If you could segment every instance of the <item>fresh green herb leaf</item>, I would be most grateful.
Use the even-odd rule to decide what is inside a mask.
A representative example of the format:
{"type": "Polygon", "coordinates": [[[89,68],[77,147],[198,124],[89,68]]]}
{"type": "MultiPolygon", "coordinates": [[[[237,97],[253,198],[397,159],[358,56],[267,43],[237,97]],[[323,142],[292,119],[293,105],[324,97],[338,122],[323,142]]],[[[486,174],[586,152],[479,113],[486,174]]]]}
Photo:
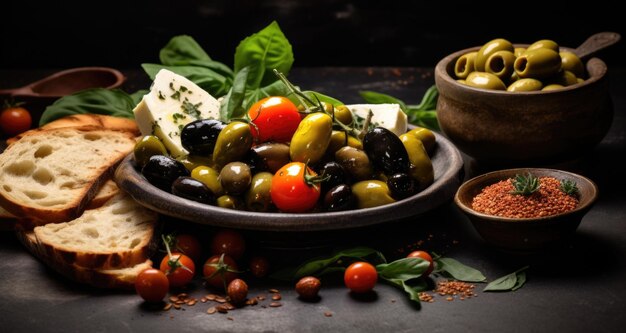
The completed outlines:
{"type": "Polygon", "coordinates": [[[421,276],[428,268],[430,264],[429,262],[421,258],[415,258],[402,258],[392,262],[377,265],[376,268],[381,278],[386,279],[395,279],[408,280],[421,277],[421,276]]]}
{"type": "Polygon", "coordinates": [[[169,66],[192,60],[212,60],[209,56],[197,42],[191,37],[187,35],[180,35],[172,38],[160,51],[159,57],[162,64],[169,66]]]}
{"type": "Polygon", "coordinates": [[[99,88],[80,91],[74,94],[62,97],[46,108],[40,119],[39,126],[42,126],[52,121],[69,115],[91,113],[128,118],[134,118],[133,109],[136,104],[131,96],[120,90],[112,90],[99,88]]]}
{"type": "Polygon", "coordinates": [[[402,110],[406,113],[408,110],[407,105],[401,100],[392,96],[385,94],[372,91],[360,91],[359,93],[364,100],[368,103],[373,104],[383,104],[388,103],[395,104],[399,104],[402,110]]]}
{"type": "Polygon", "coordinates": [[[419,297],[419,293],[425,291],[429,290],[428,283],[423,279],[417,279],[409,281],[405,280],[397,279],[385,279],[385,281],[391,284],[404,290],[409,296],[410,300],[414,301],[417,305],[421,304],[419,297]]]}
{"type": "Polygon", "coordinates": [[[233,85],[221,104],[220,111],[220,118],[224,121],[234,118],[240,118],[245,114],[245,110],[242,105],[245,97],[246,85],[249,73],[249,66],[239,71],[235,77],[233,85]]]}
{"type": "Polygon", "coordinates": [[[536,177],[529,172],[528,172],[526,176],[518,174],[511,180],[512,186],[513,184],[514,190],[510,193],[514,194],[527,196],[539,190],[540,186],[540,182],[538,177],[536,177]]]}
{"type": "MultiPolygon", "coordinates": [[[[316,97],[319,101],[331,104],[334,106],[344,105],[344,103],[332,97],[322,94],[318,92],[308,90],[306,91],[302,91],[302,93],[312,100],[316,100],[316,97]]],[[[298,99],[292,99],[292,96],[289,96],[289,98],[294,104],[298,105],[297,100],[298,99]]]]}
{"type": "Polygon", "coordinates": [[[526,276],[525,272],[530,266],[526,266],[514,272],[501,277],[489,283],[483,290],[484,292],[491,291],[514,291],[520,288],[525,284],[526,280],[526,276]]]}
{"type": "Polygon", "coordinates": [[[250,67],[250,79],[247,85],[252,89],[268,85],[277,80],[276,76],[271,72],[274,68],[287,75],[291,69],[294,59],[291,45],[281,30],[277,22],[273,21],[270,25],[258,32],[246,38],[237,46],[235,54],[234,65],[235,74],[246,67],[250,67]]]}
{"type": "Polygon", "coordinates": [[[573,196],[577,195],[579,191],[578,187],[576,182],[571,180],[567,180],[563,179],[565,180],[561,180],[560,185],[561,190],[568,195],[573,196]]]}
{"type": "Polygon", "coordinates": [[[289,94],[289,90],[287,88],[281,81],[276,81],[271,84],[267,86],[254,89],[248,89],[245,94],[244,109],[247,110],[257,101],[263,98],[271,96],[285,96],[289,94]]]}
{"type": "Polygon", "coordinates": [[[436,268],[432,273],[437,273],[453,278],[457,280],[469,282],[482,282],[486,280],[486,277],[479,271],[471,267],[465,265],[454,259],[450,258],[445,258],[441,257],[436,259],[435,258],[436,268]]]}
{"type": "MultiPolygon", "coordinates": [[[[143,96],[149,93],[149,90],[139,90],[134,93],[130,95],[131,99],[133,100],[133,104],[136,105],[142,100],[143,96]]],[[[159,94],[161,94],[160,91],[159,94]]]]}

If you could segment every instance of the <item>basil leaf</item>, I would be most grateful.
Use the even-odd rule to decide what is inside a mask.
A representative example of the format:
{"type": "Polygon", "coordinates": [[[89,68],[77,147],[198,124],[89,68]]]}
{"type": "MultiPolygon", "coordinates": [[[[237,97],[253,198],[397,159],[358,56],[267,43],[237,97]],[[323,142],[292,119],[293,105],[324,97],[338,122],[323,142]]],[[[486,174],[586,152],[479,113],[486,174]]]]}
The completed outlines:
{"type": "Polygon", "coordinates": [[[173,63],[172,66],[190,66],[201,67],[209,69],[223,76],[232,81],[233,76],[234,78],[234,73],[232,69],[226,65],[220,62],[212,60],[190,60],[186,61],[181,61],[173,63]]]}
{"type": "Polygon", "coordinates": [[[454,259],[450,258],[435,258],[436,268],[435,273],[440,273],[461,281],[472,282],[482,282],[486,280],[486,277],[479,271],[475,269],[465,265],[454,259]]]}
{"type": "Polygon", "coordinates": [[[437,115],[435,110],[425,111],[418,110],[409,108],[407,114],[409,122],[419,126],[428,128],[432,130],[436,130],[439,131],[440,129],[437,119],[437,115]]]}
{"type": "Polygon", "coordinates": [[[364,100],[368,103],[373,104],[383,104],[388,103],[399,104],[403,111],[407,112],[407,105],[401,100],[389,95],[381,93],[370,91],[360,91],[359,93],[364,100]]]}
{"type": "Polygon", "coordinates": [[[192,66],[167,66],[156,64],[142,64],[143,69],[150,77],[153,81],[158,72],[162,69],[167,69],[175,73],[185,77],[214,96],[222,96],[227,93],[230,88],[232,83],[230,78],[228,78],[208,68],[192,66]]]}
{"type": "Polygon", "coordinates": [[[134,118],[133,110],[135,104],[132,98],[126,93],[120,90],[112,90],[100,88],[95,88],[81,91],[74,94],[62,97],[46,108],[40,119],[39,126],[42,126],[52,121],[69,115],[90,113],[120,117],[130,118],[134,118]]]}
{"type": "Polygon", "coordinates": [[[133,103],[135,106],[142,100],[143,96],[149,93],[149,90],[145,90],[139,90],[132,94],[130,96],[133,101],[133,103]]]}
{"type": "Polygon", "coordinates": [[[514,291],[520,288],[524,285],[526,281],[526,277],[525,270],[529,268],[529,266],[526,266],[512,273],[508,274],[493,281],[488,284],[483,290],[483,292],[494,291],[514,291]]]}
{"type": "MultiPolygon", "coordinates": [[[[316,100],[315,96],[321,102],[323,102],[331,104],[334,106],[345,105],[342,102],[332,97],[313,91],[303,91],[302,93],[304,94],[312,100],[316,100]]],[[[293,101],[296,105],[299,103],[296,103],[297,99],[296,100],[292,100],[292,103],[293,101]]]]}
{"type": "Polygon", "coordinates": [[[329,267],[344,267],[346,263],[343,262],[345,258],[361,260],[366,257],[374,257],[372,261],[385,262],[384,256],[380,252],[370,248],[364,247],[358,247],[336,252],[332,257],[316,259],[306,262],[299,267],[293,277],[297,279],[306,276],[320,274],[318,273],[329,267]]]}
{"type": "Polygon", "coordinates": [[[222,121],[227,121],[233,118],[241,117],[245,114],[245,110],[242,105],[245,97],[246,85],[249,73],[249,66],[239,71],[235,77],[234,82],[232,87],[225,97],[220,107],[220,117],[222,121]]]}
{"type": "Polygon", "coordinates": [[[273,21],[272,23],[262,30],[244,39],[236,48],[234,63],[235,74],[247,66],[253,65],[250,75],[251,79],[249,83],[249,88],[257,88],[261,86],[265,86],[277,80],[271,69],[276,69],[287,75],[292,66],[294,59],[291,45],[281,30],[277,22],[273,21]]]}
{"type": "Polygon", "coordinates": [[[159,56],[162,64],[167,66],[178,65],[182,62],[193,60],[212,60],[209,56],[197,42],[191,37],[187,35],[180,35],[172,38],[160,52],[159,56]]]}
{"type": "Polygon", "coordinates": [[[380,277],[386,279],[394,279],[407,280],[421,277],[421,276],[428,268],[430,264],[429,262],[421,258],[403,258],[392,262],[384,264],[377,265],[376,268],[380,277]]]}
{"type": "Polygon", "coordinates": [[[423,111],[428,110],[434,110],[436,109],[439,93],[435,85],[434,85],[427,89],[427,90],[424,95],[420,104],[416,106],[416,108],[423,111]]]}
{"type": "Polygon", "coordinates": [[[263,98],[271,96],[285,96],[289,94],[288,88],[280,81],[276,81],[271,84],[267,86],[246,91],[246,95],[244,103],[244,107],[247,111],[254,103],[263,98]]]}
{"type": "Polygon", "coordinates": [[[418,304],[422,304],[419,298],[419,293],[425,291],[429,289],[427,283],[422,279],[415,281],[418,281],[417,285],[412,286],[406,281],[399,279],[384,279],[384,280],[397,287],[401,288],[408,294],[410,299],[418,304]]]}

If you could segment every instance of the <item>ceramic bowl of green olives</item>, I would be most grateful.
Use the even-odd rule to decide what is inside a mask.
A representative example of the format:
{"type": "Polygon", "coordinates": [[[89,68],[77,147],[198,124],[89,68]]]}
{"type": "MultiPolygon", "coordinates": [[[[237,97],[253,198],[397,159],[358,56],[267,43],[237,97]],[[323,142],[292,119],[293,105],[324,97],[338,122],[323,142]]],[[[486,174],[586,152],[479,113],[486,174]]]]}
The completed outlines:
{"type": "Polygon", "coordinates": [[[531,44],[513,44],[505,39],[497,38],[482,45],[452,53],[441,60],[435,67],[435,81],[440,94],[437,107],[438,120],[443,133],[462,151],[480,162],[497,165],[516,166],[548,165],[566,162],[578,159],[593,149],[607,133],[612,121],[613,110],[608,83],[607,66],[600,58],[589,58],[596,51],[618,41],[620,37],[617,33],[602,33],[593,36],[576,49],[562,47],[552,40],[540,40],[531,44]]]}

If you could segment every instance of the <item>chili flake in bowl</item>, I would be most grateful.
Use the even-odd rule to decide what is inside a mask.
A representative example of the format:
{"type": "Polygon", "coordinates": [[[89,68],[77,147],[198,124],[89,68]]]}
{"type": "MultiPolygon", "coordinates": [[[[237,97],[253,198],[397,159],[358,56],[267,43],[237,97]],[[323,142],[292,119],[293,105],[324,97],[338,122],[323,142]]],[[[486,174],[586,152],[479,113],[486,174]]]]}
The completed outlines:
{"type": "Polygon", "coordinates": [[[454,199],[456,204],[468,217],[480,235],[487,243],[504,250],[520,252],[536,251],[547,247],[570,236],[575,232],[583,217],[591,208],[597,197],[598,190],[596,184],[584,176],[561,170],[537,168],[521,168],[495,171],[478,176],[467,181],[459,187],[454,199]]]}

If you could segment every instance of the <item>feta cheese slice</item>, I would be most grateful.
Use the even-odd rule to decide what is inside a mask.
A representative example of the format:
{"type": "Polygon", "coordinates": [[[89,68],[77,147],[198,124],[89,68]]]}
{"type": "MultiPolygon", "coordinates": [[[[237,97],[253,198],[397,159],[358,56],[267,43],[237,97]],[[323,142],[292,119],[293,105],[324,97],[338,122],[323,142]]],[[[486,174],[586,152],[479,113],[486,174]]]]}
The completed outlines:
{"type": "Polygon", "coordinates": [[[407,116],[401,109],[399,104],[353,104],[351,105],[346,105],[355,115],[361,118],[366,118],[370,110],[372,111],[373,115],[371,121],[374,126],[387,128],[394,133],[399,136],[407,131],[407,116]]]}
{"type": "Polygon", "coordinates": [[[156,75],[149,93],[143,96],[142,100],[133,110],[138,127],[143,135],[157,135],[174,158],[189,154],[181,145],[180,132],[185,125],[195,120],[212,118],[219,119],[220,104],[213,96],[186,78],[163,68],[156,75]]]}

